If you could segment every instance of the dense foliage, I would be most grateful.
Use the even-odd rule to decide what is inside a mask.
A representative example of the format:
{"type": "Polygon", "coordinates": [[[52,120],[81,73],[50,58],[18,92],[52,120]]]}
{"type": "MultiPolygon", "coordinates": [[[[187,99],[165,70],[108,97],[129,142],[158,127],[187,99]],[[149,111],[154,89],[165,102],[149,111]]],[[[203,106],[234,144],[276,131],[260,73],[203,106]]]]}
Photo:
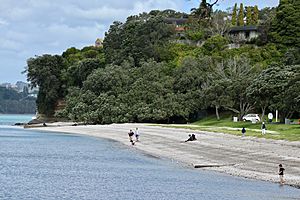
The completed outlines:
{"type": "Polygon", "coordinates": [[[251,84],[247,89],[247,93],[248,97],[252,100],[254,104],[257,104],[261,107],[263,115],[265,112],[265,108],[269,107],[273,110],[277,109],[282,112],[281,116],[283,121],[285,117],[286,118],[290,118],[293,114],[295,112],[299,111],[300,100],[299,85],[300,69],[299,65],[292,66],[272,65],[268,69],[264,70],[255,78],[251,84]]]}
{"type": "Polygon", "coordinates": [[[271,32],[272,40],[278,44],[300,48],[300,1],[292,0],[280,0],[279,6],[277,7],[276,16],[273,21],[272,26],[271,32]]]}
{"type": "Polygon", "coordinates": [[[27,61],[28,65],[27,71],[28,79],[34,87],[39,86],[39,91],[37,99],[37,106],[39,112],[49,116],[54,114],[54,108],[56,103],[58,99],[62,98],[64,93],[65,81],[63,75],[63,69],[65,68],[64,61],[61,56],[55,55],[56,56],[46,55],[41,56],[37,56],[36,58],[31,58],[27,61]]]}
{"type": "MultiPolygon", "coordinates": [[[[166,23],[166,18],[186,18],[186,14],[170,10],[162,11],[153,11],[135,16],[128,17],[126,23],[114,22],[106,34],[104,41],[104,47],[86,47],[80,50],[73,47],[68,49],[60,56],[43,55],[28,60],[28,79],[32,84],[40,87],[38,98],[38,111],[49,116],[55,115],[78,121],[101,124],[127,122],[162,122],[167,123],[192,121],[198,119],[203,111],[210,112],[213,108],[218,119],[221,111],[229,111],[240,119],[249,112],[263,112],[278,110],[282,118],[294,116],[299,117],[299,72],[299,48],[295,45],[290,48],[281,40],[274,44],[270,40],[271,36],[267,34],[256,41],[259,46],[252,44],[245,44],[238,48],[229,49],[227,45],[231,42],[226,34],[231,23],[238,23],[234,21],[224,20],[229,13],[221,11],[212,12],[211,5],[203,1],[199,8],[194,10],[187,21],[183,32],[177,33],[174,26],[166,23]],[[58,100],[64,100],[66,104],[65,108],[57,111],[58,100]]],[[[266,25],[265,30],[276,30],[276,26],[272,25],[280,15],[268,15],[275,10],[267,8],[258,13],[255,8],[247,8],[251,24],[257,23],[257,15],[265,16],[266,20],[260,23],[266,25]]],[[[242,4],[240,10],[244,10],[242,4]]],[[[286,36],[280,33],[282,38],[286,36]]],[[[245,13],[240,13],[240,17],[245,13]]]]}
{"type": "Polygon", "coordinates": [[[0,113],[11,114],[18,114],[31,113],[35,113],[36,109],[36,107],[35,98],[31,97],[28,96],[28,91],[27,93],[25,89],[23,92],[19,93],[16,91],[12,89],[8,89],[4,87],[0,87],[0,113]]]}
{"type": "Polygon", "coordinates": [[[244,26],[244,10],[243,3],[241,3],[240,6],[238,15],[238,19],[237,22],[238,26],[244,26]]]}
{"type": "Polygon", "coordinates": [[[174,36],[173,26],[167,25],[164,20],[167,17],[173,16],[175,13],[150,12],[149,14],[143,13],[138,16],[134,16],[128,17],[126,23],[116,22],[113,23],[108,31],[104,40],[104,48],[105,56],[107,63],[121,64],[125,60],[133,60],[134,64],[139,66],[139,62],[142,60],[154,59],[156,61],[162,61],[167,42],[174,36]]]}

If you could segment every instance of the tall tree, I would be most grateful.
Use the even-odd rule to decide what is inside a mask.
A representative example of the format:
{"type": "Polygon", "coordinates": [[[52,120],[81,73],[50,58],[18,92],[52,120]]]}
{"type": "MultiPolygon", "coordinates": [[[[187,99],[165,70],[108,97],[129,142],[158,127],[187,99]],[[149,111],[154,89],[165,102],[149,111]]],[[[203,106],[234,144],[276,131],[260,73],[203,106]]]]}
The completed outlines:
{"type": "Polygon", "coordinates": [[[228,30],[230,26],[230,22],[231,21],[227,20],[228,14],[227,12],[216,10],[212,15],[212,17],[210,25],[208,28],[211,36],[220,35],[224,35],[228,30]]]}
{"type": "Polygon", "coordinates": [[[281,0],[278,7],[277,8],[276,12],[276,16],[272,24],[270,36],[271,36],[273,42],[290,47],[295,47],[300,48],[300,2],[295,0],[281,0]]]}
{"type": "MultiPolygon", "coordinates": [[[[206,106],[211,106],[215,108],[215,112],[217,120],[221,119],[220,118],[219,110],[223,107],[225,107],[229,105],[232,105],[232,99],[231,99],[229,91],[226,89],[231,85],[231,81],[222,77],[218,77],[218,78],[211,81],[208,86],[204,88],[204,94],[205,96],[204,101],[206,106]]],[[[214,78],[216,78],[216,74],[215,73],[214,78]]]]}
{"type": "Polygon", "coordinates": [[[153,59],[157,61],[162,61],[160,51],[167,45],[169,41],[174,35],[174,27],[165,23],[165,18],[166,13],[156,12],[151,12],[152,14],[143,13],[138,16],[132,16],[128,17],[126,23],[123,24],[114,22],[114,23],[110,28],[104,40],[104,50],[107,63],[121,64],[125,60],[132,60],[138,67],[140,62],[144,60],[153,59]]]}
{"type": "Polygon", "coordinates": [[[72,65],[68,68],[66,72],[66,76],[68,81],[68,85],[69,87],[72,86],[81,88],[83,85],[83,83],[86,79],[95,69],[100,68],[104,68],[104,63],[102,62],[98,59],[93,58],[89,58],[78,62],[77,63],[72,65]]]}
{"type": "Polygon", "coordinates": [[[237,26],[237,4],[236,2],[233,9],[232,18],[232,24],[233,26],[237,26]]]}
{"type": "Polygon", "coordinates": [[[108,31],[108,32],[105,33],[105,38],[103,42],[104,50],[105,54],[105,58],[107,62],[107,63],[111,63],[115,62],[119,63],[121,62],[119,61],[124,59],[123,53],[121,47],[124,37],[124,26],[122,22],[115,21],[110,27],[108,31]]]}
{"type": "Polygon", "coordinates": [[[51,56],[53,55],[44,55],[42,56],[38,56],[34,58],[27,59],[27,70],[26,68],[27,75],[27,79],[33,87],[39,87],[39,91],[37,101],[38,112],[47,116],[53,116],[55,107],[57,101],[65,95],[65,81],[62,73],[66,68],[62,57],[57,55],[51,56]]]}
{"type": "Polygon", "coordinates": [[[243,3],[241,3],[240,6],[238,16],[238,26],[244,26],[244,12],[243,3]]]}
{"type": "Polygon", "coordinates": [[[266,7],[268,8],[264,8],[259,11],[260,27],[260,33],[257,41],[259,45],[264,45],[268,43],[270,39],[270,34],[271,24],[275,17],[276,13],[276,8],[272,8],[266,7]]]}
{"type": "Polygon", "coordinates": [[[267,69],[262,71],[255,79],[253,79],[250,85],[247,89],[247,94],[248,98],[252,100],[252,102],[258,106],[262,109],[262,114],[264,115],[266,108],[270,108],[272,110],[279,110],[280,114],[281,121],[284,121],[284,118],[289,118],[295,111],[299,110],[299,93],[295,91],[299,91],[299,87],[297,85],[300,79],[300,66],[289,66],[275,65],[271,65],[267,69]]]}
{"type": "MultiPolygon", "coordinates": [[[[259,20],[259,10],[257,5],[255,5],[253,9],[252,17],[252,21],[251,19],[253,25],[257,25],[259,20]]],[[[248,15],[247,18],[248,20],[248,15]]]]}
{"type": "Polygon", "coordinates": [[[249,5],[246,9],[246,25],[251,25],[252,23],[252,9],[249,5]]]}
{"type": "MultiPolygon", "coordinates": [[[[223,103],[223,107],[236,113],[240,119],[246,114],[253,109],[253,105],[249,101],[246,94],[246,89],[249,85],[255,75],[253,68],[250,64],[250,59],[243,57],[236,57],[232,59],[224,60],[217,65],[215,71],[216,76],[215,81],[221,83],[222,87],[226,88],[222,96],[227,95],[231,98],[227,98],[223,101],[217,100],[223,103]]],[[[217,98],[222,98],[221,96],[217,98]]]]}
{"type": "Polygon", "coordinates": [[[207,0],[202,0],[200,4],[199,8],[195,8],[191,9],[193,15],[194,14],[196,16],[200,19],[209,19],[211,18],[211,14],[213,10],[213,6],[218,3],[219,0],[216,0],[212,3],[207,3],[207,0]]]}

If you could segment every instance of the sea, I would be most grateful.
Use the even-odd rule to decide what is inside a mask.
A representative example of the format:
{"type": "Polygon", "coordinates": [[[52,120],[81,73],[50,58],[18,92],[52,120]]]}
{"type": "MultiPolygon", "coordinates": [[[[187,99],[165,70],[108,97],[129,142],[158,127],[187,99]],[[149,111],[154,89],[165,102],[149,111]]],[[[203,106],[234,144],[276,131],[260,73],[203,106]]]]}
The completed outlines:
{"type": "Polygon", "coordinates": [[[44,132],[13,126],[14,123],[30,121],[32,115],[0,115],[0,200],[103,200],[197,200],[291,200],[300,199],[300,190],[286,185],[282,186],[275,183],[246,179],[200,169],[192,169],[170,160],[156,158],[145,154],[132,147],[125,146],[115,141],[80,135],[44,132]]]}

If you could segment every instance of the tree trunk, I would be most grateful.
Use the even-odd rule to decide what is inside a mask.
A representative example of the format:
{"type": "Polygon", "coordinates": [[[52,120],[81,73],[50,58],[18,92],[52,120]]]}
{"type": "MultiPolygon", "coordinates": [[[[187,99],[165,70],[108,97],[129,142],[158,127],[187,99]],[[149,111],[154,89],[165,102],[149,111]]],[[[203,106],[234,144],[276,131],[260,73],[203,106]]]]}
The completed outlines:
{"type": "Polygon", "coordinates": [[[241,101],[240,104],[239,119],[241,121],[243,116],[249,112],[249,111],[253,110],[253,106],[248,103],[241,101]]]}
{"type": "Polygon", "coordinates": [[[266,106],[262,106],[261,108],[262,112],[261,120],[262,122],[265,114],[266,106]]]}
{"type": "Polygon", "coordinates": [[[293,116],[294,112],[295,111],[290,111],[288,115],[287,114],[287,118],[291,118],[293,116]]]}
{"type": "Polygon", "coordinates": [[[219,106],[215,106],[215,108],[217,120],[220,120],[219,113],[218,108],[219,110],[219,106]]]}

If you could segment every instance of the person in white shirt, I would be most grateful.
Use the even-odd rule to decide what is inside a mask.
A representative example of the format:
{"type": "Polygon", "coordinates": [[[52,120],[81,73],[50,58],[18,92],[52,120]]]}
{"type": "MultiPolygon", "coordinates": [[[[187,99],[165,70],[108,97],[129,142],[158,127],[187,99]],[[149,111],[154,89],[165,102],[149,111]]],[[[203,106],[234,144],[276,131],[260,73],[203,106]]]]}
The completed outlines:
{"type": "Polygon", "coordinates": [[[135,133],[136,142],[140,140],[139,139],[140,134],[138,128],[136,128],[135,133]]]}
{"type": "Polygon", "coordinates": [[[262,135],[265,135],[266,133],[266,126],[264,122],[263,121],[261,129],[262,131],[262,135]]]}

